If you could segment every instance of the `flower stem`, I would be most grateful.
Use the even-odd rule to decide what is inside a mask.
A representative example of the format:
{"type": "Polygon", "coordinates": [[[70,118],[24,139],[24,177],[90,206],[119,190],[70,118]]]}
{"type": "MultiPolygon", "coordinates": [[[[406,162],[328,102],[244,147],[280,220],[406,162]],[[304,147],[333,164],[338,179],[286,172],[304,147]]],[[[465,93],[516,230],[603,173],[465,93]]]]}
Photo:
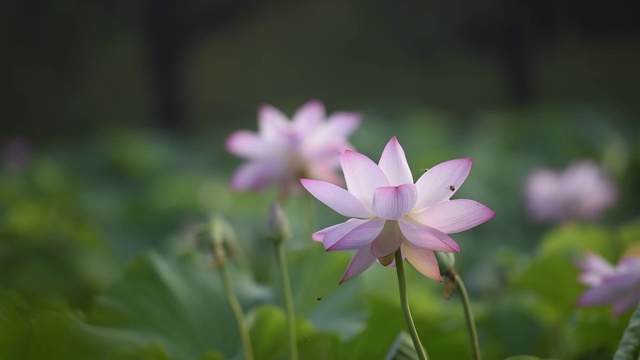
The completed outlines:
{"type": "Polygon", "coordinates": [[[295,324],[295,318],[292,293],[286,259],[286,254],[284,245],[281,241],[280,243],[275,244],[276,250],[276,255],[278,263],[282,286],[283,290],[283,294],[287,316],[287,321],[289,341],[290,360],[298,360],[297,345],[297,340],[295,324]]]}
{"type": "Polygon", "coordinates": [[[240,304],[234,292],[230,274],[224,260],[219,262],[219,267],[225,295],[235,317],[240,334],[245,359],[250,360],[254,360],[249,331],[246,320],[240,304]]]}
{"type": "Polygon", "coordinates": [[[404,266],[401,251],[399,248],[395,253],[396,268],[399,286],[400,297],[401,303],[405,318],[416,352],[420,360],[428,360],[428,358],[424,348],[421,343],[414,323],[410,312],[408,300],[406,292],[406,284],[404,270],[404,266]]]}
{"type": "Polygon", "coordinates": [[[640,349],[640,305],[634,312],[624,333],[617,350],[613,356],[613,360],[635,360],[640,349]]]}
{"type": "Polygon", "coordinates": [[[456,285],[459,288],[465,315],[467,325],[470,336],[471,344],[473,351],[473,360],[480,360],[481,356],[478,339],[477,332],[469,298],[466,289],[462,280],[458,274],[452,269],[451,274],[456,285]]]}

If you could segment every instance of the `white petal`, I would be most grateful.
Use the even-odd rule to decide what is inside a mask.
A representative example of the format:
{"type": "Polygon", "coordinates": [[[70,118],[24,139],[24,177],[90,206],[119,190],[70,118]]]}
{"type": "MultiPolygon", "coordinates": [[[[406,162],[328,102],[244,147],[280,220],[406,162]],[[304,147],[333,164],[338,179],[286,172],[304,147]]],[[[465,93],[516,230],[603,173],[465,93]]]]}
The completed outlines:
{"type": "Polygon", "coordinates": [[[413,184],[413,178],[403,150],[396,137],[394,136],[387,144],[382,154],[379,162],[379,166],[385,174],[391,186],[406,184],[413,184]]]}
{"type": "Polygon", "coordinates": [[[396,252],[399,248],[402,241],[400,230],[397,221],[386,221],[383,229],[373,242],[371,245],[371,251],[372,255],[378,258],[382,258],[390,255],[396,252]]]}
{"type": "MultiPolygon", "coordinates": [[[[357,128],[361,121],[361,115],[356,113],[338,112],[330,116],[324,126],[319,126],[313,133],[309,134],[306,145],[311,153],[323,153],[322,149],[327,147],[336,148],[335,143],[346,145],[346,140],[351,133],[357,128]]],[[[340,152],[345,149],[339,149],[340,152]]]]}
{"type": "Polygon", "coordinates": [[[324,238],[325,238],[326,234],[339,227],[344,223],[340,223],[323,229],[313,233],[312,235],[312,239],[317,242],[323,242],[324,238]]]}
{"type": "Polygon", "coordinates": [[[408,241],[422,248],[436,251],[447,252],[459,252],[460,250],[459,245],[449,236],[437,230],[421,224],[415,221],[408,219],[403,219],[398,222],[402,233],[408,241]]]}
{"type": "Polygon", "coordinates": [[[357,275],[358,275],[367,269],[377,260],[372,254],[368,246],[359,250],[353,258],[347,268],[340,283],[342,283],[357,275]]]}
{"type": "Polygon", "coordinates": [[[334,244],[359,226],[364,224],[370,220],[367,219],[363,220],[359,219],[350,219],[345,222],[323,230],[324,234],[316,234],[316,238],[322,237],[322,241],[325,249],[327,249],[334,245],[334,244]]]}
{"type": "Polygon", "coordinates": [[[235,155],[252,159],[264,158],[272,153],[271,148],[268,143],[263,140],[258,134],[250,131],[241,130],[233,133],[227,138],[226,145],[227,150],[235,155]]]}
{"type": "Polygon", "coordinates": [[[450,160],[437,165],[425,172],[416,183],[418,190],[418,199],[415,208],[422,209],[448,199],[454,194],[463,183],[467,177],[470,171],[472,163],[472,159],[466,158],[464,159],[450,160]]]}
{"type": "Polygon", "coordinates": [[[363,220],[364,222],[353,229],[346,234],[342,236],[342,232],[334,231],[326,235],[324,243],[326,250],[330,251],[341,250],[351,250],[358,249],[369,246],[380,233],[384,226],[384,220],[378,219],[374,219],[370,220],[363,220]]]}
{"type": "Polygon", "coordinates": [[[305,188],[315,197],[329,207],[340,214],[347,217],[367,218],[371,217],[369,212],[358,199],[346,190],[330,183],[322,181],[309,179],[300,179],[300,181],[305,188]]]}
{"type": "Polygon", "coordinates": [[[408,260],[415,269],[425,276],[437,281],[442,281],[437,260],[433,251],[421,248],[409,242],[402,242],[402,250],[408,260]]]}
{"type": "Polygon", "coordinates": [[[339,164],[339,155],[346,150],[353,150],[353,147],[344,139],[335,139],[332,141],[315,144],[307,139],[302,145],[300,150],[304,155],[305,158],[315,161],[321,161],[323,162],[339,164]]]}
{"type": "Polygon", "coordinates": [[[354,130],[358,127],[362,119],[361,114],[354,112],[335,112],[327,119],[327,123],[325,128],[319,136],[325,139],[331,139],[337,137],[345,138],[352,134],[354,130]]]}
{"type": "Polygon", "coordinates": [[[289,126],[289,122],[286,116],[280,111],[274,107],[269,105],[262,105],[258,111],[258,125],[260,134],[266,139],[277,139],[286,132],[286,130],[289,126]]]}
{"type": "Polygon", "coordinates": [[[340,159],[348,190],[357,198],[360,200],[367,209],[371,209],[374,192],[378,187],[388,186],[388,181],[382,171],[375,163],[365,156],[359,153],[348,150],[340,155],[340,159]]]}
{"type": "Polygon", "coordinates": [[[301,133],[306,134],[315,131],[325,117],[325,112],[324,105],[320,101],[314,100],[306,103],[299,109],[297,111],[292,118],[292,121],[296,129],[301,133]]]}
{"type": "Polygon", "coordinates": [[[584,284],[592,286],[596,286],[601,284],[604,278],[615,273],[615,269],[611,264],[601,257],[593,253],[588,253],[585,258],[577,262],[578,268],[583,271],[579,277],[579,281],[584,284]]]}
{"type": "Polygon", "coordinates": [[[495,216],[495,212],[480,203],[470,200],[460,199],[458,200],[444,201],[436,204],[420,212],[410,214],[414,219],[423,224],[447,234],[457,233],[474,227],[487,221],[495,216]]]}
{"type": "Polygon", "coordinates": [[[335,165],[339,165],[339,157],[337,152],[335,155],[335,164],[318,161],[310,161],[306,169],[306,173],[310,178],[325,181],[331,183],[335,185],[345,185],[342,175],[338,175],[335,165]]]}
{"type": "Polygon", "coordinates": [[[375,214],[381,218],[388,220],[396,220],[401,218],[408,214],[413,208],[416,202],[417,196],[417,190],[415,184],[405,184],[400,186],[380,187],[375,190],[373,198],[372,207],[375,214]]]}
{"type": "Polygon", "coordinates": [[[261,160],[259,161],[251,162],[241,165],[234,173],[231,180],[231,188],[236,191],[247,190],[261,190],[267,187],[278,184],[282,181],[286,168],[286,164],[277,160],[261,160]]]}

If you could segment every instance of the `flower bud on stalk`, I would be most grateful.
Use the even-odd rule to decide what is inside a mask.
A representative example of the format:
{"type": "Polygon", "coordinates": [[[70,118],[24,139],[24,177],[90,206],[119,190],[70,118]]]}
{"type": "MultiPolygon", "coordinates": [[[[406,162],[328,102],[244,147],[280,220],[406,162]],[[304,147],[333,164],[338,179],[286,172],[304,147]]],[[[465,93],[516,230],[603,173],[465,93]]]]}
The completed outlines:
{"type": "Polygon", "coordinates": [[[451,296],[455,285],[455,272],[454,268],[455,262],[455,255],[451,253],[435,252],[435,255],[438,262],[439,269],[443,279],[444,285],[444,298],[448,300],[451,296]]]}
{"type": "Polygon", "coordinates": [[[455,261],[455,255],[452,253],[439,252],[435,252],[436,259],[437,259],[440,271],[443,275],[448,273],[454,269],[455,261]]]}
{"type": "Polygon", "coordinates": [[[289,346],[289,358],[292,360],[298,360],[297,340],[293,299],[290,280],[287,265],[284,243],[292,237],[290,224],[285,214],[276,201],[271,206],[267,216],[266,223],[267,234],[274,246],[282,284],[285,307],[287,315],[287,322],[289,346]]]}
{"type": "Polygon", "coordinates": [[[270,208],[269,212],[267,216],[266,225],[267,229],[268,237],[274,244],[279,244],[289,240],[292,236],[290,224],[285,214],[282,209],[278,203],[273,203],[270,208]]]}
{"type": "Polygon", "coordinates": [[[216,262],[219,266],[225,266],[225,247],[236,242],[236,235],[231,225],[221,216],[217,215],[210,221],[210,228],[211,240],[213,248],[213,255],[216,262]]]}
{"type": "Polygon", "coordinates": [[[234,245],[236,241],[236,234],[232,227],[223,217],[217,215],[212,218],[209,224],[209,229],[211,237],[211,242],[215,264],[218,268],[217,271],[220,275],[225,295],[236,320],[243,348],[244,358],[250,360],[254,359],[249,331],[245,315],[233,289],[233,282],[229,270],[226,266],[226,253],[225,248],[234,245]]]}

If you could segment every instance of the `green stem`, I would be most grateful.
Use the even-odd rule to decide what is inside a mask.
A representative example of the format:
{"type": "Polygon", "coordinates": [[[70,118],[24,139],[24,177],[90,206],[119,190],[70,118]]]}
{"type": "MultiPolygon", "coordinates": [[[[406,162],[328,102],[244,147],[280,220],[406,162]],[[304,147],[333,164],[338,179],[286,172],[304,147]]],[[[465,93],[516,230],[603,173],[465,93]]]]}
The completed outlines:
{"type": "Polygon", "coordinates": [[[276,245],[276,254],[280,273],[284,299],[287,316],[288,333],[289,337],[290,359],[293,360],[298,360],[297,347],[297,340],[295,324],[295,318],[292,293],[286,259],[286,254],[284,244],[281,242],[276,245]]]}
{"type": "Polygon", "coordinates": [[[613,360],[632,360],[637,358],[640,347],[640,305],[635,311],[629,321],[629,324],[624,333],[617,350],[613,357],[613,360]]]}
{"type": "Polygon", "coordinates": [[[410,312],[408,300],[406,292],[406,286],[403,262],[401,251],[399,248],[395,253],[396,268],[399,286],[400,298],[401,303],[405,318],[416,352],[418,355],[420,360],[428,360],[428,358],[424,348],[421,343],[414,323],[410,312]]]}
{"type": "Polygon", "coordinates": [[[452,275],[456,285],[459,288],[465,315],[467,325],[470,337],[471,342],[471,346],[473,350],[473,360],[480,360],[481,356],[477,332],[473,315],[470,301],[466,289],[462,280],[456,272],[452,270],[452,275]]]}
{"type": "Polygon", "coordinates": [[[219,263],[220,272],[225,294],[236,320],[240,334],[244,355],[245,353],[245,359],[250,360],[254,360],[249,331],[246,320],[240,304],[234,292],[232,284],[231,277],[223,259],[219,263]]]}

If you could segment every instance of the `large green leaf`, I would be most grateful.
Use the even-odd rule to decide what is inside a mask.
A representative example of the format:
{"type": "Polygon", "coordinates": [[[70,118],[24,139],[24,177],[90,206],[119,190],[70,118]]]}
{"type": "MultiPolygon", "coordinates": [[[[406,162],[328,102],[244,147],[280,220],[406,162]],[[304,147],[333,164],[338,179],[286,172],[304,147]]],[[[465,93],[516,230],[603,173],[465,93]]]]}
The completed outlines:
{"type": "Polygon", "coordinates": [[[401,332],[396,339],[392,347],[389,352],[385,358],[387,360],[415,360],[419,359],[416,349],[409,334],[405,332],[401,332]]]}
{"type": "Polygon", "coordinates": [[[117,339],[110,338],[97,327],[85,323],[64,304],[57,302],[49,302],[31,306],[16,293],[0,290],[0,360],[11,360],[15,359],[26,360],[65,360],[106,359],[109,349],[116,345],[117,339]]]}
{"type": "MultiPolygon", "coordinates": [[[[354,336],[362,330],[367,317],[364,294],[360,279],[356,278],[339,285],[339,282],[349,262],[349,256],[345,253],[326,253],[318,248],[312,250],[289,252],[288,262],[296,316],[309,319],[318,331],[338,333],[344,339],[348,339],[354,336]]],[[[281,287],[279,281],[274,279],[273,289],[276,294],[276,304],[283,304],[281,287]]],[[[274,272],[274,276],[278,274],[274,272]]]]}
{"type": "MultiPolygon", "coordinates": [[[[279,307],[272,305],[263,305],[253,309],[250,315],[251,321],[251,337],[254,354],[256,359],[265,360],[288,359],[288,333],[286,316],[283,310],[279,307]]],[[[297,317],[296,324],[297,345],[300,359],[330,359],[335,357],[330,356],[339,340],[337,334],[323,333],[318,333],[313,329],[313,325],[305,319],[297,317]]]]}
{"type": "MultiPolygon", "coordinates": [[[[241,353],[237,326],[224,294],[218,274],[207,266],[203,258],[194,254],[190,254],[170,259],[151,253],[136,260],[128,269],[124,277],[105,294],[97,299],[90,318],[93,323],[119,331],[135,346],[147,347],[155,343],[162,344],[170,358],[175,357],[182,359],[198,359],[215,349],[228,358],[239,358],[241,353]]],[[[254,283],[246,275],[233,272],[232,275],[236,292],[245,309],[268,298],[268,292],[254,283]]]]}

